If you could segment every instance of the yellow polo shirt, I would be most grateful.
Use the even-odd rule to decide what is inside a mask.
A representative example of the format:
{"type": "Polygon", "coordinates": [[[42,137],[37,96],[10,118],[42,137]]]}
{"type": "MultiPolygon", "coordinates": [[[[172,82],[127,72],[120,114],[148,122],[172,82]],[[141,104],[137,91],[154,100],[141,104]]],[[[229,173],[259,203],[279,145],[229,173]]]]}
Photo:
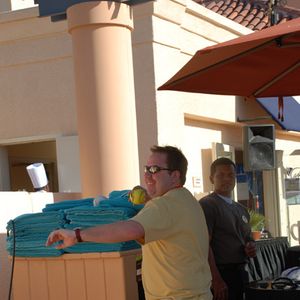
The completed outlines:
{"type": "Polygon", "coordinates": [[[209,300],[213,298],[210,291],[211,279],[211,275],[208,260],[209,238],[204,214],[201,207],[197,201],[187,189],[183,188],[171,190],[164,195],[148,201],[144,208],[132,219],[142,225],[145,231],[145,239],[142,247],[143,255],[142,274],[144,290],[147,300],[168,300],[170,299],[175,300],[188,299],[209,300]]]}

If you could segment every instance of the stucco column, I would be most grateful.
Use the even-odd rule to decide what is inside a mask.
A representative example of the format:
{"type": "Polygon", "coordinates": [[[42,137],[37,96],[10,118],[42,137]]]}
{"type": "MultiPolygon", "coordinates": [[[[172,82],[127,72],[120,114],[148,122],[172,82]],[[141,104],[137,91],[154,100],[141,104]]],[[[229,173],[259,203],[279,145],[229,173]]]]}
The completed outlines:
{"type": "Polygon", "coordinates": [[[110,191],[120,189],[128,189],[139,183],[138,153],[134,85],[132,55],[131,32],[133,25],[131,9],[128,5],[109,1],[97,1],[77,4],[68,8],[67,13],[69,32],[72,36],[75,78],[77,99],[78,128],[80,151],[80,157],[81,179],[83,196],[107,195],[110,191]]]}

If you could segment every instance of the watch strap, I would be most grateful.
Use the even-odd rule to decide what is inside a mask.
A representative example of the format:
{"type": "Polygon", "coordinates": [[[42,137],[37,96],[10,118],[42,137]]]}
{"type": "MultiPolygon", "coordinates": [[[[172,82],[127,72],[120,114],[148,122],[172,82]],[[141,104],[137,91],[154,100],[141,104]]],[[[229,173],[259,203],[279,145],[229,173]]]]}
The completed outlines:
{"type": "Polygon", "coordinates": [[[77,241],[79,243],[83,242],[83,241],[81,237],[81,229],[79,228],[77,228],[74,230],[77,241]]]}

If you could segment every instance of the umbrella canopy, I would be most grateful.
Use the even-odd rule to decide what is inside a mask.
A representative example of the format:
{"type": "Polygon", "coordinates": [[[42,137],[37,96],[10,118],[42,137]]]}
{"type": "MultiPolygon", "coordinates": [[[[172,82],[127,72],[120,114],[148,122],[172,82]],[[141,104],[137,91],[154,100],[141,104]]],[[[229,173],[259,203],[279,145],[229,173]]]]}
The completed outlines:
{"type": "Polygon", "coordinates": [[[171,90],[202,93],[226,95],[252,96],[259,97],[287,96],[300,95],[300,17],[293,20],[222,43],[199,50],[185,66],[169,80],[158,89],[161,90],[171,90]]]}

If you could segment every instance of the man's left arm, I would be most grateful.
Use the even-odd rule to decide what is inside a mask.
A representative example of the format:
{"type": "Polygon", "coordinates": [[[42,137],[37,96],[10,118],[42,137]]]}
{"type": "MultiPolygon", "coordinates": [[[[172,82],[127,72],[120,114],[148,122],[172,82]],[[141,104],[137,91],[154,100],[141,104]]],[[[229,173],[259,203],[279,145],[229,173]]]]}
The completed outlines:
{"type": "Polygon", "coordinates": [[[248,241],[245,245],[245,252],[248,258],[249,257],[255,257],[256,255],[256,245],[254,241],[248,241]]]}
{"type": "Polygon", "coordinates": [[[252,235],[251,228],[249,224],[250,218],[250,216],[247,209],[244,208],[244,213],[246,214],[248,222],[248,227],[245,239],[245,246],[244,250],[247,257],[255,257],[256,255],[256,246],[255,242],[252,237],[252,235]]]}

